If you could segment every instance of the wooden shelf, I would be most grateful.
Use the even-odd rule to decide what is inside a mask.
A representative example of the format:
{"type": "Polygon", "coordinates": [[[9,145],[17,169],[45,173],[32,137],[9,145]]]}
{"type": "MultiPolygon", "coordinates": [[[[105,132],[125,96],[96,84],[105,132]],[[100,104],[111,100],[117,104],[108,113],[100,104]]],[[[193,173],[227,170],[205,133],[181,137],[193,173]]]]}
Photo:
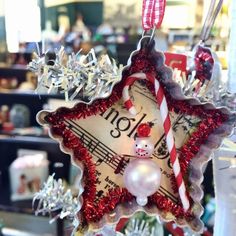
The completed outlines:
{"type": "Polygon", "coordinates": [[[0,74],[1,78],[11,78],[16,77],[19,82],[21,82],[25,81],[27,71],[28,72],[30,71],[25,67],[26,68],[22,67],[0,67],[0,74]]]}
{"type": "Polygon", "coordinates": [[[52,95],[53,94],[38,94],[33,91],[25,92],[27,91],[15,90],[1,90],[0,88],[0,96],[18,96],[33,97],[37,98],[37,96],[39,100],[42,98],[51,98],[64,99],[64,95],[60,95],[56,94],[52,95]]]}
{"type": "Polygon", "coordinates": [[[59,143],[49,137],[37,136],[30,136],[12,135],[0,134],[0,144],[1,142],[5,142],[20,143],[18,142],[25,143],[38,143],[53,144],[57,144],[59,143]]]}

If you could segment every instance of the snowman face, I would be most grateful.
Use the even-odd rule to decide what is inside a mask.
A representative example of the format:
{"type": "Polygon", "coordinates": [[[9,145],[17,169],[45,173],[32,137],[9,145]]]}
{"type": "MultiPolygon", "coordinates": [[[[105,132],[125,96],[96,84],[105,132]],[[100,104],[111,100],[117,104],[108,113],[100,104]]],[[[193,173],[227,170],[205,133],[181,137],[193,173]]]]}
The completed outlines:
{"type": "Polygon", "coordinates": [[[154,150],[154,146],[149,137],[144,137],[146,138],[136,138],[135,142],[134,151],[136,156],[142,158],[146,158],[151,156],[154,150]]]}

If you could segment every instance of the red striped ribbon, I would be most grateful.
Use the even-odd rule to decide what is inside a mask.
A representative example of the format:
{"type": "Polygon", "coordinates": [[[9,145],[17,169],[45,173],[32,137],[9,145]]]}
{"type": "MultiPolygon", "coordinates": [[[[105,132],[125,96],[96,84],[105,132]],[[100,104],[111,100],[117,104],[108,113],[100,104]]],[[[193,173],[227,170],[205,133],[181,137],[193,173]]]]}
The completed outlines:
{"type": "Polygon", "coordinates": [[[143,0],[142,15],[142,25],[144,30],[149,30],[155,28],[159,28],[161,25],[164,15],[166,3],[166,0],[143,0]]]}

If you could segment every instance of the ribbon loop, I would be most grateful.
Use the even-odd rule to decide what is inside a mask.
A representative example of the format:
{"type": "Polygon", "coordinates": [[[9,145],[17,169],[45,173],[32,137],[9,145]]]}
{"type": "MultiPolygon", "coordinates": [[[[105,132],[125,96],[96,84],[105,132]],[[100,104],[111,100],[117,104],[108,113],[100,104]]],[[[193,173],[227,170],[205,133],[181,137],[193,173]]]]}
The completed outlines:
{"type": "Polygon", "coordinates": [[[142,15],[142,25],[144,30],[147,31],[154,28],[159,28],[161,25],[164,15],[166,3],[166,0],[143,0],[142,15]]]}

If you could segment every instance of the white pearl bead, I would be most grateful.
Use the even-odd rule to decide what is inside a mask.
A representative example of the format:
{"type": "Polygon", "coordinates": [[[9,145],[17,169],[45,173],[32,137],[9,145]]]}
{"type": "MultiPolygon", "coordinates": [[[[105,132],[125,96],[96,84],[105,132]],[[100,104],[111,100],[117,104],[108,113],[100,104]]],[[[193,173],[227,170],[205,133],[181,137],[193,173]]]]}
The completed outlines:
{"type": "Polygon", "coordinates": [[[124,172],[124,183],[126,187],[130,193],[137,197],[137,203],[142,206],[146,205],[147,203],[147,197],[150,196],[156,192],[160,186],[161,178],[161,172],[159,167],[153,160],[144,158],[137,158],[129,163],[124,172]],[[145,201],[146,198],[146,203],[145,201]]]}

